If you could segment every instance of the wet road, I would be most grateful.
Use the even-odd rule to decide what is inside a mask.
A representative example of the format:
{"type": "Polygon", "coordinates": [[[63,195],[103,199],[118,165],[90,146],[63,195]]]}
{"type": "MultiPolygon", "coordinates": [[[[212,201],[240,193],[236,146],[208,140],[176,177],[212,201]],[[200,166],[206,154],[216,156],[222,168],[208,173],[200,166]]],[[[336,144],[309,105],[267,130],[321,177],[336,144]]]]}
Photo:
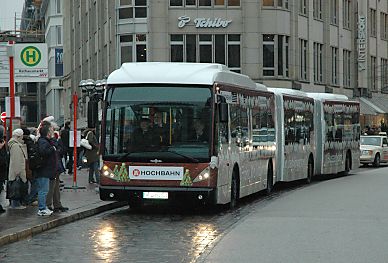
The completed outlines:
{"type": "MultiPolygon", "coordinates": [[[[253,211],[288,193],[310,186],[298,181],[297,183],[285,184],[276,187],[276,191],[269,196],[259,193],[243,200],[239,208],[231,212],[225,207],[210,210],[186,208],[170,208],[166,206],[148,206],[141,211],[133,211],[127,208],[118,209],[48,231],[29,239],[5,246],[0,248],[0,262],[128,262],[195,262],[206,250],[210,246],[242,219],[253,211]]],[[[312,185],[321,183],[319,181],[315,181],[312,185]]]]}

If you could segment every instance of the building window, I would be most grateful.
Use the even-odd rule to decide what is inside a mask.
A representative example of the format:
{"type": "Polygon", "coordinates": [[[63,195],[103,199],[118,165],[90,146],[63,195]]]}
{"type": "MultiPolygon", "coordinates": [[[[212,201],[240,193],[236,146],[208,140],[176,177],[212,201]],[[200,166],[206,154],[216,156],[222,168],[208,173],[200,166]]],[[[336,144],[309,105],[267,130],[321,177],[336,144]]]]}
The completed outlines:
{"type": "Polygon", "coordinates": [[[381,32],[381,39],[386,40],[388,40],[388,14],[381,12],[380,18],[381,32]]]}
{"type": "Polygon", "coordinates": [[[61,13],[61,0],[56,0],[56,13],[59,14],[61,13]]]}
{"type": "Polygon", "coordinates": [[[276,0],[263,0],[262,3],[263,6],[275,6],[275,2],[274,1],[276,0]]]}
{"type": "Polygon", "coordinates": [[[347,50],[343,50],[343,86],[346,87],[350,87],[350,81],[351,63],[351,51],[347,50]]]}
{"type": "Polygon", "coordinates": [[[308,11],[307,13],[308,9],[308,1],[306,0],[299,0],[299,13],[305,15],[307,15],[308,11]]]}
{"type": "Polygon", "coordinates": [[[381,76],[382,74],[381,83],[381,92],[384,93],[388,93],[388,59],[382,58],[381,61],[381,76]]]}
{"type": "Polygon", "coordinates": [[[146,51],[147,51],[146,35],[144,34],[130,34],[128,35],[121,35],[120,38],[120,52],[121,64],[127,62],[146,62],[147,60],[147,55],[146,51]]]}
{"type": "Polygon", "coordinates": [[[335,47],[331,47],[331,67],[332,71],[331,78],[331,83],[332,85],[336,85],[340,84],[338,82],[338,48],[335,47]]]}
{"type": "Polygon", "coordinates": [[[289,37],[281,35],[269,35],[265,34],[267,35],[263,35],[263,76],[278,76],[289,77],[289,37]],[[275,67],[275,61],[277,61],[277,67],[275,67]],[[275,42],[276,44],[276,50],[275,47],[275,42]]]}
{"type": "Polygon", "coordinates": [[[377,68],[377,61],[375,56],[371,56],[370,59],[371,59],[370,68],[370,86],[372,91],[377,91],[376,83],[377,81],[377,74],[376,76],[377,68]]]}
{"type": "Polygon", "coordinates": [[[330,0],[330,20],[331,24],[336,25],[338,25],[338,0],[330,0]]]}
{"type": "Polygon", "coordinates": [[[372,9],[368,9],[370,10],[369,15],[369,23],[368,21],[369,28],[369,32],[371,37],[376,37],[377,35],[376,14],[376,10],[372,9]]]}
{"type": "Polygon", "coordinates": [[[265,6],[275,7],[287,9],[289,8],[289,0],[263,0],[262,5],[265,6]]]}
{"type": "Polygon", "coordinates": [[[147,0],[120,0],[119,15],[119,19],[123,19],[142,18],[146,18],[147,16],[147,0]]]}
{"type": "Polygon", "coordinates": [[[303,39],[301,39],[299,40],[300,58],[300,67],[299,76],[301,80],[308,80],[307,70],[308,68],[308,41],[303,39]]]}
{"type": "Polygon", "coordinates": [[[241,46],[240,35],[234,34],[227,35],[209,34],[204,34],[196,35],[190,34],[186,35],[176,34],[172,34],[170,37],[170,62],[191,62],[214,63],[218,63],[226,65],[233,71],[237,72],[241,72],[241,56],[240,52],[241,46]]]}
{"type": "Polygon", "coordinates": [[[170,6],[173,7],[181,7],[186,6],[193,7],[191,6],[205,7],[209,7],[213,6],[216,7],[235,6],[240,6],[240,0],[170,0],[170,6]]]}
{"type": "Polygon", "coordinates": [[[322,20],[322,0],[313,0],[313,17],[316,19],[322,20]]]}
{"type": "Polygon", "coordinates": [[[263,35],[263,76],[275,76],[275,49],[274,51],[275,44],[274,40],[275,36],[276,35],[263,35]]]}
{"type": "Polygon", "coordinates": [[[350,29],[350,23],[351,5],[351,0],[343,0],[343,28],[348,29],[350,29]]]}
{"type": "Polygon", "coordinates": [[[57,45],[62,45],[62,26],[56,26],[56,39],[57,45]]]}
{"type": "Polygon", "coordinates": [[[317,43],[316,42],[313,44],[314,72],[314,82],[317,83],[323,83],[323,44],[317,43]]]}

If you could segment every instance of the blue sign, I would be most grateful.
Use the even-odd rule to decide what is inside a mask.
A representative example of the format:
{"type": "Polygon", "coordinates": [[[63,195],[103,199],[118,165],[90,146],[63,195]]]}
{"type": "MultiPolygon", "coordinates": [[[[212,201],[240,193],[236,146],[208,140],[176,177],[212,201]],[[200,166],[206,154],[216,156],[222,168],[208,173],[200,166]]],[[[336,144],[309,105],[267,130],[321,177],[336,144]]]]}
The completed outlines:
{"type": "Polygon", "coordinates": [[[63,48],[56,48],[55,51],[55,76],[63,76],[63,48]]]}

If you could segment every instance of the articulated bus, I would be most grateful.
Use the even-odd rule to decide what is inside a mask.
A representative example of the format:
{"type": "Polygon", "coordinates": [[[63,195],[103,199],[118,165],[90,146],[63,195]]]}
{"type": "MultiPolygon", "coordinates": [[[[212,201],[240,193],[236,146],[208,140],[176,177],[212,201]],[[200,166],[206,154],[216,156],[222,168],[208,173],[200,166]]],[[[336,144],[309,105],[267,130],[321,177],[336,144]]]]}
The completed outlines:
{"type": "Polygon", "coordinates": [[[274,137],[271,133],[275,129],[274,112],[274,94],[264,88],[257,88],[255,84],[249,77],[229,71],[226,66],[215,64],[185,63],[151,63],[126,63],[108,77],[104,100],[102,128],[102,165],[100,185],[100,199],[105,200],[128,200],[132,206],[136,206],[146,199],[164,199],[172,201],[187,197],[203,203],[226,204],[235,205],[237,199],[267,188],[274,183],[275,144],[274,137]],[[252,140],[254,131],[261,130],[262,145],[255,145],[252,140]]]}
{"type": "Polygon", "coordinates": [[[310,182],[314,174],[314,158],[316,146],[314,126],[314,99],[308,97],[306,93],[301,91],[281,88],[269,88],[267,89],[275,94],[276,122],[276,158],[277,162],[276,167],[276,180],[285,182],[290,181],[305,179],[310,182]]]}
{"type": "MultiPolygon", "coordinates": [[[[205,204],[229,204],[233,208],[240,198],[262,190],[271,191],[275,182],[305,179],[309,182],[313,175],[344,171],[357,163],[357,154],[353,148],[357,146],[359,106],[354,102],[338,99],[324,100],[300,91],[286,89],[270,88],[255,83],[247,76],[232,72],[227,67],[218,64],[145,62],[141,63],[126,63],[108,77],[104,98],[101,144],[102,160],[100,187],[100,199],[105,200],[124,200],[137,207],[147,200],[164,200],[170,202],[183,202],[188,199],[205,204]],[[342,148],[346,155],[349,144],[351,146],[348,164],[335,170],[324,169],[327,150],[322,150],[326,136],[323,131],[330,130],[342,124],[342,148]],[[334,127],[321,121],[330,113],[336,114],[338,103],[342,105],[344,116],[335,121],[334,127]],[[319,109],[324,110],[318,114],[319,109]]],[[[336,142],[335,149],[340,147],[336,142]]]]}
{"type": "Polygon", "coordinates": [[[316,144],[317,148],[315,158],[315,175],[340,173],[347,174],[354,167],[359,167],[360,163],[360,135],[361,133],[359,120],[360,112],[360,106],[358,101],[350,101],[347,96],[335,94],[315,93],[308,93],[309,97],[314,98],[315,102],[315,113],[314,120],[316,129],[316,144]]]}

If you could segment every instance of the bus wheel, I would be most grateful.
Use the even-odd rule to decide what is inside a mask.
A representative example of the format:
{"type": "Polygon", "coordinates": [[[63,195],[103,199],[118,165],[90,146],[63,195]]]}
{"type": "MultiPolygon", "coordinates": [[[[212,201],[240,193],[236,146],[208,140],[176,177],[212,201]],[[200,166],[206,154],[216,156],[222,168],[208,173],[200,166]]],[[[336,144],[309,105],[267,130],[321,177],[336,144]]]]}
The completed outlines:
{"type": "Polygon", "coordinates": [[[271,161],[268,165],[267,176],[267,184],[266,193],[269,194],[273,191],[273,169],[271,161]]]}
{"type": "Polygon", "coordinates": [[[308,168],[306,181],[308,185],[309,184],[311,183],[314,172],[314,163],[312,157],[310,156],[308,163],[308,168]]]}
{"type": "Polygon", "coordinates": [[[374,167],[379,167],[380,165],[380,156],[378,152],[376,155],[373,163],[374,167]]]}
{"type": "Polygon", "coordinates": [[[350,154],[348,153],[346,154],[345,167],[345,171],[343,173],[344,175],[348,175],[350,171],[351,167],[351,165],[350,154]]]}
{"type": "Polygon", "coordinates": [[[236,169],[233,172],[232,176],[231,187],[231,195],[230,208],[233,209],[237,207],[238,200],[239,198],[238,179],[238,175],[236,169]]]}

